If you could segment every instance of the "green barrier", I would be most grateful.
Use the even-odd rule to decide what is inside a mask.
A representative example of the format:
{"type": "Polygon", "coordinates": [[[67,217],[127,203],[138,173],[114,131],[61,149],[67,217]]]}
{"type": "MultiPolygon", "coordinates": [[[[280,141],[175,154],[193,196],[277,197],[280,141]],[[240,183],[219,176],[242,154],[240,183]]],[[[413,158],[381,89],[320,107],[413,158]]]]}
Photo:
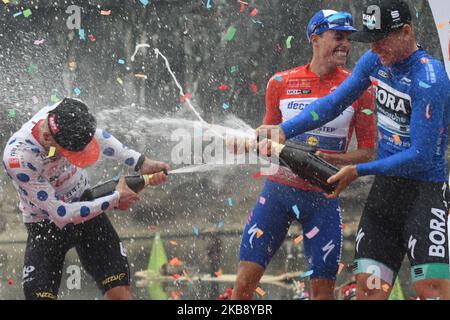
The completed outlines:
{"type": "MultiPolygon", "coordinates": [[[[159,233],[156,233],[152,246],[150,258],[149,257],[148,270],[149,274],[159,275],[160,273],[161,266],[168,263],[168,259],[165,251],[164,246],[159,233]]],[[[167,300],[169,297],[166,291],[162,287],[161,283],[158,281],[150,281],[148,288],[149,295],[151,300],[167,300]]]]}

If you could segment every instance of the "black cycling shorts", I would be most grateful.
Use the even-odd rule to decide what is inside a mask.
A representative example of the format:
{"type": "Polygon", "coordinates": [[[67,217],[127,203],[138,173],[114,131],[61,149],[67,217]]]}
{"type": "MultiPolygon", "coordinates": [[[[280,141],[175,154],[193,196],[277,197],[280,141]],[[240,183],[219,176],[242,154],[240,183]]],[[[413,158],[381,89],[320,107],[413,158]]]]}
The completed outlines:
{"type": "Polygon", "coordinates": [[[62,230],[48,220],[35,223],[25,223],[28,233],[27,244],[25,254],[23,273],[23,286],[26,299],[56,299],[60,285],[65,257],[69,249],[75,247],[80,259],[82,266],[93,278],[103,294],[110,289],[118,286],[129,285],[130,274],[128,262],[124,248],[115,230],[106,214],[102,214],[86,222],[71,226],[62,230]]]}
{"type": "Polygon", "coordinates": [[[448,188],[446,182],[424,182],[395,177],[376,176],[362,214],[356,238],[354,273],[377,273],[381,279],[392,285],[400,268],[406,252],[411,264],[411,276],[413,281],[431,279],[449,279],[449,257],[448,188]]]}

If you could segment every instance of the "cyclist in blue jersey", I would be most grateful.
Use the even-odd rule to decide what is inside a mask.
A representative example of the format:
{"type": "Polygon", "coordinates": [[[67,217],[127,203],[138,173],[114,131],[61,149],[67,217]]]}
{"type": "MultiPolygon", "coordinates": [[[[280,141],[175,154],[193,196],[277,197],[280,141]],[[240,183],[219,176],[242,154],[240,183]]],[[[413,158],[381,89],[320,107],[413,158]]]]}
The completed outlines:
{"type": "MultiPolygon", "coordinates": [[[[386,299],[389,295],[405,254],[407,254],[411,265],[411,276],[418,297],[422,299],[450,299],[448,197],[445,155],[447,140],[450,103],[450,82],[442,64],[429,55],[417,45],[412,26],[410,9],[404,0],[369,0],[363,16],[364,29],[352,35],[351,39],[362,42],[371,42],[371,48],[358,62],[351,76],[331,94],[310,104],[302,113],[278,126],[262,126],[257,132],[278,130],[281,142],[286,139],[318,127],[336,117],[371,84],[375,86],[378,135],[377,160],[361,164],[345,166],[335,175],[329,179],[329,183],[339,182],[336,192],[328,198],[337,197],[347,186],[359,176],[370,175],[376,176],[364,209],[356,237],[354,271],[357,277],[357,299],[386,299]]],[[[260,143],[262,149],[268,144],[266,140],[260,143]]]]}

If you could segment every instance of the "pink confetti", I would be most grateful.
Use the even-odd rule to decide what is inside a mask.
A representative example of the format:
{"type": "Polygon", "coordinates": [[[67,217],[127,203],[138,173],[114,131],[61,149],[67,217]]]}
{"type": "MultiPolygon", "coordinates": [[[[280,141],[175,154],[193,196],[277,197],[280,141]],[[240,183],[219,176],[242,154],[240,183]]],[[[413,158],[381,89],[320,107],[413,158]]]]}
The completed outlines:
{"type": "Polygon", "coordinates": [[[315,227],[312,230],[307,233],[306,232],[306,236],[309,240],[310,239],[317,235],[319,232],[320,231],[319,228],[315,227]]]}
{"type": "Polygon", "coordinates": [[[254,17],[258,14],[258,10],[255,8],[251,11],[250,16],[254,17]]]}
{"type": "Polygon", "coordinates": [[[33,96],[32,99],[33,103],[37,104],[39,101],[37,97],[35,96],[33,96]]]}
{"type": "Polygon", "coordinates": [[[43,39],[39,40],[35,40],[34,43],[35,45],[39,45],[44,43],[45,40],[43,39]]]}
{"type": "Polygon", "coordinates": [[[182,103],[186,101],[191,95],[190,93],[186,93],[185,95],[180,98],[180,103],[182,103]]]}
{"type": "Polygon", "coordinates": [[[263,206],[265,204],[266,200],[264,197],[260,196],[259,200],[259,204],[260,202],[263,206]]]}
{"type": "Polygon", "coordinates": [[[252,83],[251,86],[252,90],[256,93],[258,93],[258,88],[256,84],[254,83],[252,83]]]}
{"type": "Polygon", "coordinates": [[[221,91],[225,91],[229,89],[229,86],[225,84],[223,84],[217,88],[221,91]]]}

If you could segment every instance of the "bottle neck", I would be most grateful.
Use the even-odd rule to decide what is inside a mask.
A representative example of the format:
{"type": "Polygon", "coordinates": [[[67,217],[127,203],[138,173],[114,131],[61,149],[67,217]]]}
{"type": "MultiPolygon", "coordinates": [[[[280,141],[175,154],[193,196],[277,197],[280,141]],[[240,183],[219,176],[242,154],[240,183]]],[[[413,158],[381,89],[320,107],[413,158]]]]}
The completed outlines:
{"type": "Polygon", "coordinates": [[[151,180],[153,175],[151,174],[149,175],[145,174],[147,175],[142,175],[142,177],[144,180],[144,186],[146,186],[150,184],[151,180]]]}

